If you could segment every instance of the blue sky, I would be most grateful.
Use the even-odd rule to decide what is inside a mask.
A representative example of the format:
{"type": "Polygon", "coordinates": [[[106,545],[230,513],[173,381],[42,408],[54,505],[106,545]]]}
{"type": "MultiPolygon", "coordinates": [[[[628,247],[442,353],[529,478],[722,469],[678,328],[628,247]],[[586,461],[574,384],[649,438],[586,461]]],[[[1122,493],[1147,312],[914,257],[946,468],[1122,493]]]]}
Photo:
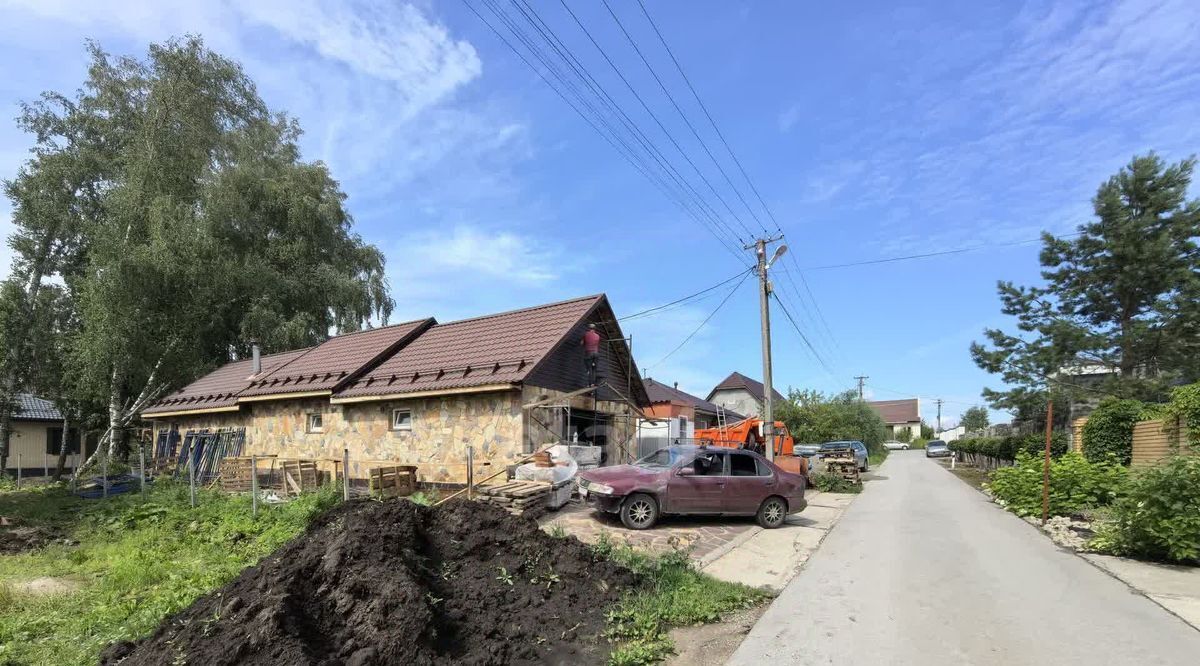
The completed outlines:
{"type": "MultiPolygon", "coordinates": [[[[775,384],[833,391],[849,388],[861,373],[875,399],[922,396],[922,413],[933,422],[933,397],[945,398],[944,421],[951,421],[995,381],[972,364],[966,349],[985,327],[1005,324],[995,296],[996,279],[1029,282],[1037,278],[1037,245],[1016,242],[1071,229],[1090,214],[1089,200],[1099,183],[1135,154],[1153,149],[1170,160],[1191,155],[1200,142],[1200,4],[1193,1],[1019,2],[736,3],[647,1],[647,7],[782,228],[792,251],[775,283],[825,363],[816,360],[775,309],[775,384]],[[799,269],[978,245],[988,249],[938,258],[846,268],[803,271],[824,322],[793,273],[799,269]]],[[[73,91],[85,77],[84,39],[93,37],[112,53],[143,55],[149,42],[187,33],[201,34],[211,47],[243,63],[271,107],[293,114],[305,129],[304,158],[326,161],[346,190],[359,233],[385,251],[399,318],[431,314],[443,320],[604,291],[621,315],[669,301],[715,283],[741,270],[738,260],[622,159],[460,2],[134,2],[87,3],[64,0],[0,0],[0,115],[9,118],[42,90],[73,91]]],[[[726,291],[628,324],[639,363],[656,377],[702,395],[732,369],[760,376],[757,301],[748,281],[684,348],[659,362],[708,316],[726,291]]],[[[755,227],[602,6],[575,0],[569,3],[656,115],[749,226],[755,227]]],[[[622,107],[684,172],[690,169],[558,1],[530,3],[622,107]]],[[[737,173],[633,0],[610,0],[614,9],[736,183],[737,173]]],[[[31,140],[8,121],[0,124],[0,176],[9,177],[25,157],[31,140]]],[[[10,229],[7,201],[0,203],[0,233],[10,229]]]]}

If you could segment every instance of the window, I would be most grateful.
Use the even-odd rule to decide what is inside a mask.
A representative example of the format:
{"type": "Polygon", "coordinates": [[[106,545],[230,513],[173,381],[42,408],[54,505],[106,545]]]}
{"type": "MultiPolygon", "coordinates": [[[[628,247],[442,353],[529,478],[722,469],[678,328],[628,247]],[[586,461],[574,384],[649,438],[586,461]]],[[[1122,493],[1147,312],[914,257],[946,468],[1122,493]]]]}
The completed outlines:
{"type": "Polygon", "coordinates": [[[392,411],[392,430],[399,430],[408,431],[412,429],[412,419],[411,410],[405,409],[396,409],[392,411]]]}
{"type": "Polygon", "coordinates": [[[710,452],[699,453],[693,462],[694,474],[708,476],[722,476],[726,474],[725,469],[725,464],[726,454],[722,452],[710,452]]]}
{"type": "Polygon", "coordinates": [[[309,413],[307,416],[307,432],[314,433],[318,433],[323,432],[323,414],[318,412],[319,413],[309,413]]]}
{"type": "MultiPolygon", "coordinates": [[[[63,428],[59,427],[47,428],[46,449],[46,454],[56,456],[59,454],[62,441],[63,428]]],[[[76,455],[80,454],[81,446],[80,432],[76,429],[72,428],[69,433],[68,440],[68,455],[76,455]]]]}
{"type": "Polygon", "coordinates": [[[739,454],[730,454],[730,476],[758,476],[755,458],[749,455],[739,454]]]}
{"type": "Polygon", "coordinates": [[[767,462],[756,458],[757,472],[758,476],[769,477],[773,475],[773,472],[767,462]]]}

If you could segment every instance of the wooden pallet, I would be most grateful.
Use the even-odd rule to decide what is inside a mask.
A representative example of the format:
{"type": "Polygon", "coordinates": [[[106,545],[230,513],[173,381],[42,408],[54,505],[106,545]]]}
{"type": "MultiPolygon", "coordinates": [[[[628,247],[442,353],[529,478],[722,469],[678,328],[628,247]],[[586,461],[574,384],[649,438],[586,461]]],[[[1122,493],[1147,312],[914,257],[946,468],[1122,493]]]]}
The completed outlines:
{"type": "Polygon", "coordinates": [[[222,489],[226,492],[250,492],[252,488],[252,480],[254,472],[251,458],[240,458],[230,457],[222,460],[220,471],[220,481],[222,489]]]}
{"type": "Polygon", "coordinates": [[[302,459],[293,459],[289,460],[279,460],[278,464],[281,476],[281,489],[284,493],[297,495],[318,490],[321,478],[321,474],[318,468],[318,462],[314,460],[302,459]]]}
{"type": "Polygon", "coordinates": [[[416,490],[416,475],[417,467],[413,465],[394,465],[369,469],[369,482],[370,492],[373,496],[377,494],[385,497],[402,497],[412,495],[416,490]]]}
{"type": "Polygon", "coordinates": [[[479,500],[500,506],[515,515],[522,515],[528,510],[545,505],[546,499],[552,489],[551,484],[547,482],[533,481],[513,481],[494,485],[484,486],[475,489],[479,495],[479,500]]]}

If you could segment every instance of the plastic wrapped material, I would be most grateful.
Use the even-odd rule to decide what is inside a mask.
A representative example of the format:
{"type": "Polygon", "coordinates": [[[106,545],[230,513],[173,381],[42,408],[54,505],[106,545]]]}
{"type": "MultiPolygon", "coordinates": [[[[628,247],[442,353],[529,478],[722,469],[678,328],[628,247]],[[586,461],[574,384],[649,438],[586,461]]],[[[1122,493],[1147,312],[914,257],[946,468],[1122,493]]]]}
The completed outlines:
{"type": "Polygon", "coordinates": [[[559,444],[550,448],[549,451],[553,467],[539,467],[533,463],[527,463],[517,467],[514,474],[515,480],[540,481],[558,485],[575,477],[579,467],[574,458],[570,455],[568,446],[559,444]]]}
{"type": "Polygon", "coordinates": [[[594,446],[570,445],[568,454],[578,462],[579,467],[586,469],[594,468],[599,466],[603,450],[602,447],[594,446]]]}

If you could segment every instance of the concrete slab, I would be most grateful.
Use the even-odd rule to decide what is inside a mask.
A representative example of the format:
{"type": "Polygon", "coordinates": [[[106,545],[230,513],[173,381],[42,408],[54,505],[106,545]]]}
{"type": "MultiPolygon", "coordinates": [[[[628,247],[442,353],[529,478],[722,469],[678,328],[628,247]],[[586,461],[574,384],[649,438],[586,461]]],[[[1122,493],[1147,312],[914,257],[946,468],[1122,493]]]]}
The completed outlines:
{"type": "Polygon", "coordinates": [[[1200,631],[1200,568],[1151,563],[1117,557],[1094,554],[1081,554],[1085,559],[1151,599],[1200,631]]]}

